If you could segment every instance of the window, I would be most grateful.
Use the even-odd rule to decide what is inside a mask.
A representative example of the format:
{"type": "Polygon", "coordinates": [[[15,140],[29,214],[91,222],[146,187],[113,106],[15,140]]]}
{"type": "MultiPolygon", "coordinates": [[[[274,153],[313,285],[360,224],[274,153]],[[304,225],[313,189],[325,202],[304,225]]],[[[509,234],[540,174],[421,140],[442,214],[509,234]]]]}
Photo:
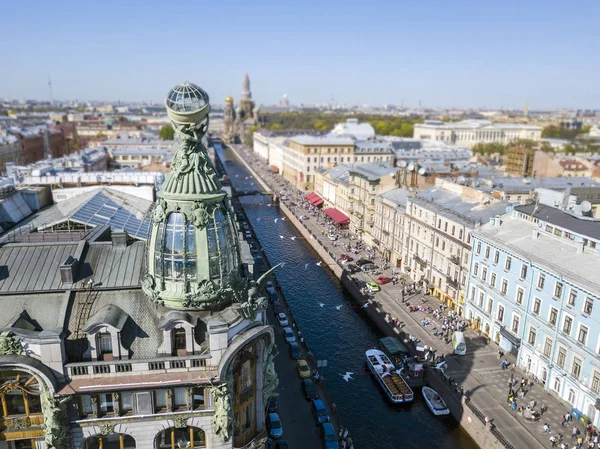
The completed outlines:
{"type": "Polygon", "coordinates": [[[461,228],[459,231],[459,239],[462,240],[463,236],[463,231],[461,228]]]}
{"type": "Polygon", "coordinates": [[[588,328],[585,326],[580,324],[577,340],[584,345],[586,344],[587,340],[588,332],[588,328]]]}
{"type": "Polygon", "coordinates": [[[188,406],[187,389],[183,387],[173,388],[173,403],[174,409],[187,409],[188,406]]]}
{"type": "Polygon", "coordinates": [[[112,338],[110,333],[99,333],[97,337],[98,351],[99,355],[109,354],[113,354],[112,345],[112,338]]]}
{"type": "Polygon", "coordinates": [[[519,329],[519,316],[514,314],[512,324],[512,329],[513,333],[517,334],[519,329]]]}
{"type": "Polygon", "coordinates": [[[511,268],[512,258],[508,256],[506,258],[505,264],[505,268],[506,270],[510,270],[511,268]]]}
{"type": "Polygon", "coordinates": [[[493,308],[493,302],[494,302],[492,298],[488,298],[487,314],[491,315],[493,308]]]}
{"type": "Polygon", "coordinates": [[[485,252],[485,258],[488,259],[490,255],[490,248],[491,247],[487,246],[485,252]]]}
{"type": "Polygon", "coordinates": [[[167,404],[166,395],[166,390],[162,389],[160,390],[155,390],[154,393],[154,402],[155,408],[156,410],[160,410],[166,408],[167,404]]]}
{"type": "Polygon", "coordinates": [[[479,264],[477,263],[475,263],[474,266],[474,275],[478,275],[479,264]]]}
{"type": "Polygon", "coordinates": [[[495,251],[494,259],[494,263],[498,264],[500,254],[498,250],[495,251]]]}
{"type": "Polygon", "coordinates": [[[481,252],[481,242],[478,242],[477,247],[476,253],[479,255],[481,252]]]}
{"type": "Polygon", "coordinates": [[[447,232],[448,228],[448,222],[445,222],[444,225],[444,232],[447,232]]]}
{"type": "Polygon", "coordinates": [[[566,360],[567,352],[566,348],[562,347],[559,347],[559,348],[556,361],[558,366],[562,368],[564,368],[566,360]]]}
{"type": "Polygon", "coordinates": [[[203,408],[205,405],[205,391],[204,387],[194,387],[192,391],[192,393],[193,397],[189,399],[194,402],[192,402],[192,404],[194,409],[203,408]]]}
{"type": "Polygon", "coordinates": [[[520,275],[521,279],[525,279],[527,275],[527,266],[524,264],[523,263],[521,267],[521,271],[520,275]]]}
{"type": "Polygon", "coordinates": [[[535,346],[536,334],[536,329],[530,326],[528,338],[528,343],[533,346],[534,344],[535,346]]]}
{"type": "Polygon", "coordinates": [[[517,304],[521,305],[523,301],[523,296],[524,292],[522,288],[521,287],[517,287],[516,297],[515,299],[517,304]]]}
{"type": "Polygon", "coordinates": [[[534,315],[539,315],[541,303],[541,300],[538,298],[534,298],[533,309],[532,311],[534,315]]]}
{"type": "Polygon", "coordinates": [[[568,305],[573,306],[575,306],[576,301],[577,293],[574,289],[570,289],[570,291],[568,301],[568,305]]]}
{"type": "Polygon", "coordinates": [[[545,340],[543,352],[545,356],[550,357],[551,355],[552,347],[552,343],[553,345],[552,339],[548,338],[545,339],[545,340]]]}
{"type": "Polygon", "coordinates": [[[480,292],[479,299],[479,307],[483,307],[484,295],[484,293],[482,292],[480,292]]]}
{"type": "Polygon", "coordinates": [[[455,234],[455,225],[453,225],[452,228],[451,233],[453,237],[455,234]]]}
{"type": "Polygon", "coordinates": [[[439,230],[441,227],[441,219],[438,219],[438,226],[437,226],[439,230]]]}
{"type": "Polygon", "coordinates": [[[538,281],[537,286],[539,289],[543,289],[544,287],[545,279],[545,275],[540,273],[538,277],[538,281]]]}
{"type": "Polygon", "coordinates": [[[549,318],[548,320],[551,325],[555,326],[557,322],[558,312],[559,311],[555,308],[553,307],[550,309],[549,318]]]}
{"type": "Polygon", "coordinates": [[[490,285],[495,288],[496,282],[496,273],[493,273],[491,274],[490,285]]]}
{"type": "Polygon", "coordinates": [[[504,307],[501,305],[499,305],[498,308],[498,313],[497,317],[498,321],[502,323],[503,321],[504,311],[504,307]]]}
{"type": "Polygon", "coordinates": [[[121,410],[124,412],[132,411],[133,409],[132,392],[126,391],[121,393],[121,410]]]}
{"type": "Polygon", "coordinates": [[[112,393],[104,393],[99,395],[100,399],[99,403],[100,407],[100,411],[102,415],[103,415],[114,412],[113,396],[112,393]]]}
{"type": "Polygon", "coordinates": [[[504,295],[506,295],[508,287],[508,281],[505,279],[502,280],[501,293],[504,295]]]}
{"type": "Polygon", "coordinates": [[[593,306],[593,302],[591,298],[587,297],[586,298],[584,304],[583,314],[590,315],[592,312],[593,306]]]}
{"type": "Polygon", "coordinates": [[[562,295],[563,288],[563,284],[562,283],[557,281],[555,284],[554,293],[554,297],[558,299],[560,299],[562,295]]]}
{"type": "Polygon", "coordinates": [[[591,384],[591,388],[596,394],[600,394],[600,374],[596,371],[594,371],[591,384]]]}
{"type": "Polygon", "coordinates": [[[484,281],[485,282],[487,278],[487,267],[482,267],[482,281],[484,281]]]}
{"type": "Polygon", "coordinates": [[[574,377],[578,379],[581,373],[582,361],[574,356],[571,373],[574,377]]]}
{"type": "Polygon", "coordinates": [[[565,334],[570,334],[572,326],[572,322],[573,322],[572,318],[568,316],[565,316],[563,324],[563,332],[567,333],[565,334]]]}
{"type": "Polygon", "coordinates": [[[172,330],[172,339],[174,355],[185,355],[183,354],[179,354],[180,351],[186,351],[186,330],[183,328],[176,328],[172,330]]]}

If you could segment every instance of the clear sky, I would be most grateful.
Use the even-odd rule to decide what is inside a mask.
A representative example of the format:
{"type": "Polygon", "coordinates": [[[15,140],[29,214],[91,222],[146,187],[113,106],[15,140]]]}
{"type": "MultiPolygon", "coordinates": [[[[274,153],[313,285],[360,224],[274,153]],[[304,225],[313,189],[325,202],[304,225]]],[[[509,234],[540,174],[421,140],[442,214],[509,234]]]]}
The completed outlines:
{"type": "Polygon", "coordinates": [[[228,1],[224,0],[168,1],[14,1],[4,0],[0,6],[3,40],[0,67],[0,97],[49,99],[47,79],[51,77],[55,99],[161,101],[171,86],[182,81],[194,82],[207,90],[213,103],[222,103],[228,92],[238,101],[244,71],[249,73],[254,99],[261,104],[275,104],[286,92],[292,103],[329,103],[333,97],[336,103],[421,105],[432,107],[524,107],[528,102],[531,109],[562,107],[600,108],[600,0],[450,0],[412,1],[262,0],[228,1]]]}

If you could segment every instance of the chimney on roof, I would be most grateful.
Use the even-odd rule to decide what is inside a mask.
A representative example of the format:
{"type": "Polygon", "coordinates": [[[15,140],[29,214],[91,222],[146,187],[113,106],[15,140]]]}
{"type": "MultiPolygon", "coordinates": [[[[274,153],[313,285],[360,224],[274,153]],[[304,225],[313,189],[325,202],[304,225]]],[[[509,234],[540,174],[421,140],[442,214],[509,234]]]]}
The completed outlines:
{"type": "Polygon", "coordinates": [[[563,190],[563,195],[561,207],[562,210],[567,210],[569,203],[569,202],[571,191],[572,184],[568,183],[564,191],[563,190]]]}
{"type": "Polygon", "coordinates": [[[66,283],[73,283],[75,279],[77,274],[78,264],[78,260],[70,256],[69,256],[64,263],[60,265],[60,270],[61,282],[66,283]]]}
{"type": "Polygon", "coordinates": [[[112,244],[114,247],[125,248],[127,245],[127,240],[128,236],[126,231],[124,230],[115,230],[111,229],[111,238],[112,244]]]}

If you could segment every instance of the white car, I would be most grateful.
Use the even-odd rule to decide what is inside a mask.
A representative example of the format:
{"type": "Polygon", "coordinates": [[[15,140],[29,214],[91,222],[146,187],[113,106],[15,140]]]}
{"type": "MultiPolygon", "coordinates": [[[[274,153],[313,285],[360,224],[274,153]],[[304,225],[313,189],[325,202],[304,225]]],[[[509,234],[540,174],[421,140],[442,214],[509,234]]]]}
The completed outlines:
{"type": "Polygon", "coordinates": [[[336,241],[338,238],[338,236],[336,235],[328,234],[328,239],[332,241],[336,241]]]}
{"type": "Polygon", "coordinates": [[[266,289],[269,293],[276,294],[274,285],[272,281],[267,281],[266,285],[266,289]]]}
{"type": "Polygon", "coordinates": [[[305,215],[301,215],[300,218],[300,220],[308,220],[309,218],[309,217],[305,215]]]}
{"type": "Polygon", "coordinates": [[[250,231],[245,231],[245,233],[244,234],[246,239],[248,240],[252,238],[252,235],[250,231]]]}
{"type": "Polygon", "coordinates": [[[283,327],[288,326],[288,320],[285,314],[284,313],[281,313],[277,314],[277,319],[279,323],[279,325],[283,327]]]}

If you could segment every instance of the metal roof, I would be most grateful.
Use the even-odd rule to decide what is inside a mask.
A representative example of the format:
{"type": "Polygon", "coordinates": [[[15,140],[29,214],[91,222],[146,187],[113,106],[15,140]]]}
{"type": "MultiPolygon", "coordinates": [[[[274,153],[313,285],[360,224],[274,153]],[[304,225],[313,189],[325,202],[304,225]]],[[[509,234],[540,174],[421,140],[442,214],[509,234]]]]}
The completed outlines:
{"type": "Polygon", "coordinates": [[[93,279],[96,288],[131,288],[140,286],[144,261],[144,256],[145,246],[144,242],[135,242],[129,245],[125,248],[112,246],[111,242],[98,242],[96,243],[91,243],[83,257],[82,264],[80,264],[78,280],[84,282],[88,279],[93,279]]]}
{"type": "Polygon", "coordinates": [[[56,243],[52,244],[11,244],[0,247],[0,294],[21,292],[28,293],[38,291],[58,291],[68,289],[72,284],[66,284],[61,281],[60,266],[70,256],[75,256],[79,243],[56,243]]]}
{"type": "Polygon", "coordinates": [[[600,220],[588,219],[572,215],[556,208],[540,204],[533,204],[514,207],[516,211],[537,218],[542,221],[546,222],[580,235],[589,237],[593,239],[600,240],[600,220]]]}

